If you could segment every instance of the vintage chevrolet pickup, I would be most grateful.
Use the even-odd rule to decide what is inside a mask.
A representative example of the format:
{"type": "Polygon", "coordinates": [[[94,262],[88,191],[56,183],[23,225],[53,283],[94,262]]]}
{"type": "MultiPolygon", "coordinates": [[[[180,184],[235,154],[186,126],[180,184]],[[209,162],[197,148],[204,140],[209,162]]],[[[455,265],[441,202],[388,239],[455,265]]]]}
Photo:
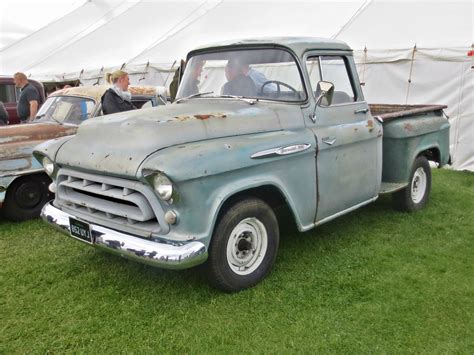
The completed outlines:
{"type": "Polygon", "coordinates": [[[279,226],[275,211],[286,207],[300,231],[308,230],[376,200],[379,194],[393,192],[396,208],[415,212],[427,203],[431,186],[430,160],[443,167],[449,161],[448,144],[449,124],[439,105],[415,106],[378,105],[370,107],[364,99],[350,48],[344,42],[314,38],[274,38],[231,42],[200,48],[189,53],[186,69],[173,105],[113,115],[81,124],[76,136],[60,138],[37,147],[34,154],[54,181],[51,187],[57,193],[54,201],[44,206],[42,218],[74,238],[98,248],[147,264],[165,268],[187,268],[203,263],[210,282],[216,287],[229,292],[251,287],[260,281],[269,273],[276,258],[279,242],[279,226]]]}

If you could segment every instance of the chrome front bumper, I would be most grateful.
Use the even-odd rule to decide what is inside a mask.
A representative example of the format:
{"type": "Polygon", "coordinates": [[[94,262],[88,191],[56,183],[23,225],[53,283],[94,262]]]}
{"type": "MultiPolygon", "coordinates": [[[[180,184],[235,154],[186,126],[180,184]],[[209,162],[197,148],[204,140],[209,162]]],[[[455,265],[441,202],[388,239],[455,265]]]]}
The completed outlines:
{"type": "MultiPolygon", "coordinates": [[[[139,262],[158,267],[172,269],[181,269],[188,268],[203,263],[207,258],[207,248],[202,242],[195,241],[182,245],[175,245],[143,239],[84,221],[89,224],[91,234],[93,241],[92,246],[139,262]]],[[[41,216],[45,221],[61,230],[72,238],[79,240],[70,234],[70,230],[69,217],[80,219],[53,206],[52,202],[48,202],[42,209],[41,216]]]]}

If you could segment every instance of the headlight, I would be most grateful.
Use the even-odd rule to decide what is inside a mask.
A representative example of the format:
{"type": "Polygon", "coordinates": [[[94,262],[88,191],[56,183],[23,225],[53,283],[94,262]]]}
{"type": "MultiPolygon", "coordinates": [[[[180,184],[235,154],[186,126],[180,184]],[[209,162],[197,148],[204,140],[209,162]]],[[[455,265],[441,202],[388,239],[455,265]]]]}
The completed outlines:
{"type": "Polygon", "coordinates": [[[50,176],[53,174],[54,170],[54,164],[49,158],[45,156],[42,161],[42,163],[46,173],[50,176]]]}
{"type": "Polygon", "coordinates": [[[166,201],[170,200],[172,196],[173,192],[173,188],[172,183],[169,178],[165,175],[161,173],[157,173],[153,178],[153,185],[155,190],[160,197],[162,199],[166,201]]]}

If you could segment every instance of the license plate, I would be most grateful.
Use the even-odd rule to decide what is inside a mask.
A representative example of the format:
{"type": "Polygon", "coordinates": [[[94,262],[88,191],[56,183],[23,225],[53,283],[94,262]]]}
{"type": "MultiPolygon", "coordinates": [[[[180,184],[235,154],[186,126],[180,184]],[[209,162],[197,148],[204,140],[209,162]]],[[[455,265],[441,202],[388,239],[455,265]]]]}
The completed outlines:
{"type": "Polygon", "coordinates": [[[89,224],[75,219],[73,218],[69,218],[70,228],[70,232],[71,236],[72,236],[88,243],[92,243],[92,241],[89,224]]]}

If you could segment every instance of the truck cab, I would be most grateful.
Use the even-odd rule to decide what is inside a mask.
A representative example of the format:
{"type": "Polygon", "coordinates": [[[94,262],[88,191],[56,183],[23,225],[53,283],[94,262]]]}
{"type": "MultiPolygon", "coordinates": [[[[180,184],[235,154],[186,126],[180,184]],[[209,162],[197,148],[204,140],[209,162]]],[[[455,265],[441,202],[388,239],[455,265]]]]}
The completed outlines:
{"type": "Polygon", "coordinates": [[[376,200],[380,193],[393,191],[398,208],[410,211],[421,209],[428,200],[431,181],[428,159],[435,160],[440,167],[447,163],[449,125],[442,112],[443,106],[426,106],[413,111],[408,107],[394,114],[393,107],[379,105],[375,116],[362,93],[350,47],[343,42],[318,38],[269,38],[258,40],[233,41],[198,48],[188,54],[187,64],[174,104],[153,109],[109,115],[104,120],[82,124],[76,136],[59,139],[37,147],[34,154],[50,174],[57,193],[54,201],[43,207],[42,218],[73,238],[96,247],[137,261],[164,268],[182,269],[204,263],[210,282],[222,290],[231,292],[254,286],[270,272],[277,255],[279,240],[279,224],[276,211],[281,208],[287,209],[301,232],[308,230],[376,200]],[[82,155],[73,154],[80,149],[82,155]]]}

